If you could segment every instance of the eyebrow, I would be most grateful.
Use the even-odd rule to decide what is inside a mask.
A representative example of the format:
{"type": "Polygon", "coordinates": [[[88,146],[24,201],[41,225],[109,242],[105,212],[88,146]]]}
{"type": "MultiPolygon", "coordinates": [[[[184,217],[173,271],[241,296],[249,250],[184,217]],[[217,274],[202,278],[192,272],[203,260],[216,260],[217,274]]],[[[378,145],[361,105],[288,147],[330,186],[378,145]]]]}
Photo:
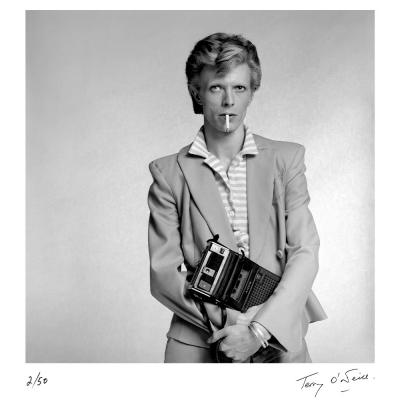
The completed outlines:
{"type": "MultiPolygon", "coordinates": [[[[248,86],[250,85],[250,81],[249,83],[242,81],[237,81],[232,83],[232,86],[248,86]]],[[[207,85],[211,86],[215,86],[217,85],[221,86],[225,86],[225,84],[217,80],[213,80],[207,85]]]]}

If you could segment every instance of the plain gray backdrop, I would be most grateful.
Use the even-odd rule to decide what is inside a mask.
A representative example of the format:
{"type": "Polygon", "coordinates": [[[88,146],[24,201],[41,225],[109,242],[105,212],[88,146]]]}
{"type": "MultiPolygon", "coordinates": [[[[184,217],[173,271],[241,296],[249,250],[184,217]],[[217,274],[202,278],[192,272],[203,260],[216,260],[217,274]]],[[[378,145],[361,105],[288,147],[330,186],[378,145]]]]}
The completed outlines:
{"type": "Polygon", "coordinates": [[[314,290],[329,316],[328,320],[311,325],[307,338],[313,362],[370,362],[374,360],[374,64],[374,13],[369,11],[38,11],[28,11],[26,17],[27,235],[26,259],[26,358],[28,362],[162,362],[171,312],[151,297],[149,289],[149,264],[147,246],[147,193],[151,180],[147,165],[152,159],[176,152],[193,139],[203,119],[193,114],[184,74],[185,61],[195,42],[207,35],[218,31],[243,34],[257,46],[263,72],[262,82],[247,115],[247,122],[257,133],[273,139],[294,141],[305,145],[308,184],[311,197],[310,205],[321,237],[320,270],[314,285],[314,290]]]}

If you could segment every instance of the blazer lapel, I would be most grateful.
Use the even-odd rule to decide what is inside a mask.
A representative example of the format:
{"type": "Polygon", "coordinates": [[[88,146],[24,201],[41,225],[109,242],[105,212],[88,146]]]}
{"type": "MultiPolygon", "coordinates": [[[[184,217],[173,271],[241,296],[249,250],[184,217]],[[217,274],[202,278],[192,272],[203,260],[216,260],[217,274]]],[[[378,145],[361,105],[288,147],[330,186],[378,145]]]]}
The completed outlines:
{"type": "Polygon", "coordinates": [[[256,262],[268,237],[268,220],[272,207],[272,203],[274,179],[274,155],[272,150],[268,147],[264,146],[257,140],[257,136],[254,135],[259,152],[258,155],[248,157],[247,162],[247,200],[248,218],[250,242],[250,258],[256,262]]]}
{"type": "Polygon", "coordinates": [[[194,202],[208,225],[213,235],[219,234],[221,243],[232,249],[237,248],[234,236],[219,193],[212,170],[203,162],[203,158],[197,156],[191,155],[187,153],[188,147],[185,147],[178,155],[178,161],[188,186],[194,202]]]}

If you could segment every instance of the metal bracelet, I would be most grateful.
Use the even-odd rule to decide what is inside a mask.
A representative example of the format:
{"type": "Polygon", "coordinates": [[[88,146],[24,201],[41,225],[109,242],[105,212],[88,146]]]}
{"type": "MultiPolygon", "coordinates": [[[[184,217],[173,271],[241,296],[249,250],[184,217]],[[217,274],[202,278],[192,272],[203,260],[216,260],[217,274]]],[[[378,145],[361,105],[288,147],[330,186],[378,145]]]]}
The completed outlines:
{"type": "Polygon", "coordinates": [[[266,348],[268,343],[264,340],[262,333],[254,324],[250,323],[249,326],[250,331],[251,331],[261,344],[263,348],[266,348]]]}

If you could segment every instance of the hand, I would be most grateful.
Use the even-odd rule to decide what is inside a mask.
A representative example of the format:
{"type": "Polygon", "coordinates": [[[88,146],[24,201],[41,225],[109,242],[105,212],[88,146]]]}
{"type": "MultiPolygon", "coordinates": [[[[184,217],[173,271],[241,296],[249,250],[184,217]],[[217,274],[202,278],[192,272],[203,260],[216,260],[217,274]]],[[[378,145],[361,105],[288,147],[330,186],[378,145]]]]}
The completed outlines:
{"type": "Polygon", "coordinates": [[[260,343],[258,340],[250,330],[246,324],[238,324],[236,325],[228,326],[216,332],[208,339],[208,343],[213,343],[223,338],[219,348],[228,357],[229,357],[235,361],[244,362],[260,348],[260,343]]]}

